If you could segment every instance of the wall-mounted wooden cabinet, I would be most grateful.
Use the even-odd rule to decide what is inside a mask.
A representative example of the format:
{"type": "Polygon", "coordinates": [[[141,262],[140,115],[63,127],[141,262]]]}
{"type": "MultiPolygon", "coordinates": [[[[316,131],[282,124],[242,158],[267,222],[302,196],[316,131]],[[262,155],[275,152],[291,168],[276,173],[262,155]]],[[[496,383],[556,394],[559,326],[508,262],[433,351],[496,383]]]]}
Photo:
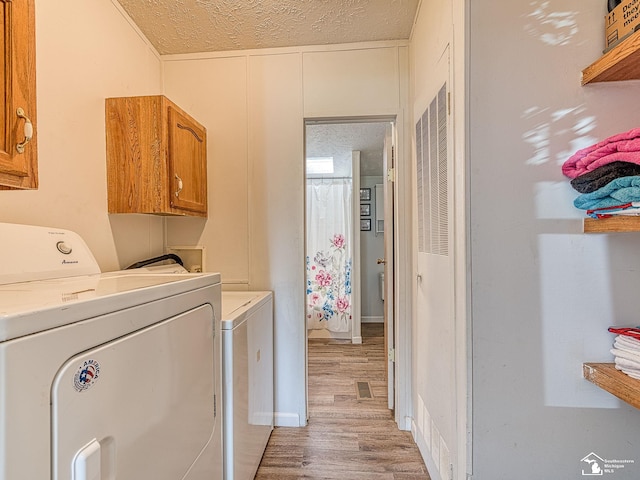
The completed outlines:
{"type": "Polygon", "coordinates": [[[36,74],[35,51],[35,11],[34,0],[22,0],[18,1],[0,0],[0,51],[3,57],[3,67],[0,71],[0,94],[3,99],[3,108],[0,108],[0,189],[34,189],[38,187],[37,144],[34,126],[36,122],[36,74]]]}
{"type": "Polygon", "coordinates": [[[206,129],[165,96],[153,96],[106,98],[106,123],[108,206],[109,213],[143,213],[169,215],[207,216],[207,186],[206,129]]]}

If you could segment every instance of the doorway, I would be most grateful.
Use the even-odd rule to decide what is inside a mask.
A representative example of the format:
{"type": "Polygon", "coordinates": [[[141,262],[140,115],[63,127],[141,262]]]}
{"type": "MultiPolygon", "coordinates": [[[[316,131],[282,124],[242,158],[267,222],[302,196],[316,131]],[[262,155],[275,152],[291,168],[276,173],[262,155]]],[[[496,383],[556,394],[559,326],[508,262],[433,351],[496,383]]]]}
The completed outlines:
{"type": "MultiPolygon", "coordinates": [[[[328,338],[357,344],[362,342],[361,332],[363,323],[379,324],[384,328],[385,352],[393,351],[394,316],[393,311],[393,202],[392,183],[388,181],[387,171],[393,167],[394,118],[375,119],[347,119],[305,121],[305,182],[306,188],[305,253],[307,270],[305,290],[306,306],[307,339],[328,338]]],[[[395,365],[390,354],[387,367],[388,407],[393,409],[395,390],[395,365]]]]}

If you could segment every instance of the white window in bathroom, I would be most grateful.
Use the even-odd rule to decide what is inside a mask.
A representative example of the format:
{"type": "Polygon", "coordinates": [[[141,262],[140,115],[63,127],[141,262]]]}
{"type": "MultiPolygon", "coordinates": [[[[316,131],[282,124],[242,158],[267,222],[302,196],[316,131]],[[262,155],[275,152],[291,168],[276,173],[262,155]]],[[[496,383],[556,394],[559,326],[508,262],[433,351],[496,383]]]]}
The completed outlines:
{"type": "Polygon", "coordinates": [[[310,157],[306,159],[306,175],[327,174],[334,174],[334,161],[333,157],[310,157]]]}

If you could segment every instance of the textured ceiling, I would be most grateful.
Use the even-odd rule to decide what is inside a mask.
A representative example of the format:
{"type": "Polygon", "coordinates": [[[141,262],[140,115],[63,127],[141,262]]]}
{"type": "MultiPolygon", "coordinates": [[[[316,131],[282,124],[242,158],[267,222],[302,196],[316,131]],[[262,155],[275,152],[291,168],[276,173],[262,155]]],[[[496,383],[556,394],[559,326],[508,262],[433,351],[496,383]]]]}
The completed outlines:
{"type": "Polygon", "coordinates": [[[117,0],[161,55],[280,47],[333,44],[385,40],[400,40],[409,38],[420,0],[117,0]]]}
{"type": "MultiPolygon", "coordinates": [[[[420,0],[117,0],[160,54],[179,54],[251,49],[348,43],[372,41],[409,39],[420,0]]],[[[335,164],[335,176],[351,176],[351,152],[358,149],[361,153],[361,175],[381,177],[385,123],[317,124],[307,126],[306,154],[310,157],[333,156],[335,164]]]]}

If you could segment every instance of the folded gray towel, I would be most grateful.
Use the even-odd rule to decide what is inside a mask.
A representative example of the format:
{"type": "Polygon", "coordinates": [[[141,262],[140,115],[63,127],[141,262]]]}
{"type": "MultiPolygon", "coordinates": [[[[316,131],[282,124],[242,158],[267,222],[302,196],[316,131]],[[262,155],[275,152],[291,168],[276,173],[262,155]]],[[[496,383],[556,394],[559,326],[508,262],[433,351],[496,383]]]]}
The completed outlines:
{"type": "Polygon", "coordinates": [[[616,161],[604,165],[571,180],[571,184],[574,189],[581,193],[590,193],[606,185],[610,182],[620,177],[640,175],[640,165],[634,163],[622,161],[616,161]]]}

